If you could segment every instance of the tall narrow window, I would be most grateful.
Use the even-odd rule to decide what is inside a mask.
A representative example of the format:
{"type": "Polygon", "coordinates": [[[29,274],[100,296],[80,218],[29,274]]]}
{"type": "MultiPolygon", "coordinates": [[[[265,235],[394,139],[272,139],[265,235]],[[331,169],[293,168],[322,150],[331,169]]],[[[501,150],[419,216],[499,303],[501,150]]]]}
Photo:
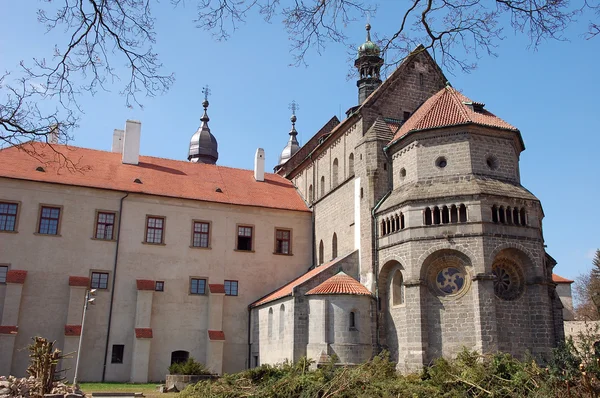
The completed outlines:
{"type": "Polygon", "coordinates": [[[237,250],[244,251],[252,251],[252,247],[253,227],[249,226],[238,226],[237,250]]]}
{"type": "Polygon", "coordinates": [[[462,222],[467,222],[467,209],[465,205],[463,204],[462,203],[459,207],[459,220],[462,224],[462,222]]]}
{"type": "Polygon", "coordinates": [[[451,223],[457,223],[458,221],[458,208],[455,206],[457,205],[452,205],[450,209],[450,219],[451,223]]]}
{"type": "Polygon", "coordinates": [[[520,219],[522,227],[527,225],[526,213],[525,208],[521,208],[520,213],[520,219]]]}
{"type": "Polygon", "coordinates": [[[146,238],[145,243],[156,244],[163,244],[164,240],[164,234],[165,218],[156,216],[147,216],[146,221],[146,238]]]}
{"type": "Polygon", "coordinates": [[[90,287],[93,289],[108,289],[108,287],[109,273],[105,272],[92,272],[91,277],[90,283],[90,287]]]}
{"type": "Polygon", "coordinates": [[[352,329],[356,329],[356,318],[354,310],[349,313],[349,328],[352,329]]]}
{"type": "Polygon", "coordinates": [[[391,226],[390,219],[388,219],[390,218],[386,219],[386,230],[388,234],[392,231],[391,226]]]}
{"type": "Polygon", "coordinates": [[[499,219],[498,218],[498,209],[496,205],[493,205],[492,208],[492,220],[494,223],[498,223],[499,219]]]}
{"type": "Polygon", "coordinates": [[[238,281],[230,280],[225,280],[224,283],[225,295],[228,296],[237,296],[238,294],[238,281]]]}
{"type": "Polygon", "coordinates": [[[404,229],[405,227],[405,218],[403,213],[400,213],[400,229],[404,229]]]}
{"type": "Polygon", "coordinates": [[[395,307],[395,305],[400,305],[404,303],[404,292],[403,277],[401,271],[397,270],[394,275],[392,282],[392,303],[395,307]]]}
{"type": "Polygon", "coordinates": [[[514,209],[513,207],[513,222],[515,225],[519,225],[519,209],[515,207],[514,209]]]}
{"type": "Polygon", "coordinates": [[[435,206],[433,210],[433,223],[437,225],[441,223],[440,211],[439,207],[435,206]]]}
{"type": "Polygon", "coordinates": [[[285,328],[285,308],[284,304],[281,304],[279,314],[279,338],[283,340],[285,328]]]}
{"type": "Polygon", "coordinates": [[[6,279],[8,270],[8,266],[4,265],[0,265],[0,284],[2,284],[6,283],[6,279]]]}
{"type": "Polygon", "coordinates": [[[282,229],[276,229],[275,253],[280,254],[291,254],[291,231],[282,229]]]}
{"type": "Polygon", "coordinates": [[[206,291],[206,279],[195,278],[191,278],[190,281],[190,294],[197,295],[204,295],[206,291]]]}
{"type": "Polygon", "coordinates": [[[510,206],[506,208],[506,219],[508,224],[512,224],[513,223],[512,218],[512,210],[510,206]]]}
{"type": "Polygon", "coordinates": [[[197,221],[193,221],[193,231],[192,246],[195,247],[208,248],[209,246],[210,228],[210,224],[207,222],[197,221]]]}
{"type": "Polygon", "coordinates": [[[10,203],[0,202],[0,231],[16,231],[16,223],[18,207],[18,203],[10,203]]]}
{"type": "Polygon", "coordinates": [[[270,308],[268,314],[268,338],[271,339],[273,338],[273,310],[274,309],[270,308]]]}
{"type": "Polygon", "coordinates": [[[430,208],[428,207],[427,207],[424,212],[424,219],[425,225],[432,225],[432,213],[430,208]]]}
{"type": "Polygon", "coordinates": [[[312,183],[310,186],[309,184],[308,199],[309,203],[312,203],[314,200],[313,192],[313,188],[312,183]]]}
{"type": "Polygon", "coordinates": [[[443,224],[447,224],[451,221],[450,220],[449,210],[447,206],[443,206],[442,211],[442,222],[443,224]]]}
{"type": "Polygon", "coordinates": [[[325,178],[323,175],[321,178],[320,188],[320,192],[322,198],[325,194],[325,178]]]}
{"type": "Polygon", "coordinates": [[[381,225],[381,235],[384,236],[387,234],[386,228],[386,224],[385,220],[382,220],[381,225]]]}
{"type": "Polygon", "coordinates": [[[499,222],[503,224],[507,223],[506,222],[505,214],[505,210],[503,206],[500,206],[499,209],[498,214],[499,212],[499,222]]]}
{"type": "Polygon", "coordinates": [[[348,163],[348,172],[349,176],[353,176],[354,174],[354,155],[352,152],[349,156],[348,163]]]}
{"type": "Polygon", "coordinates": [[[123,363],[124,349],[124,345],[114,345],[113,344],[112,349],[111,363],[116,364],[121,364],[123,363]]]}
{"type": "Polygon", "coordinates": [[[115,212],[97,212],[96,224],[95,233],[95,239],[110,240],[114,239],[115,212]]]}
{"type": "Polygon", "coordinates": [[[332,171],[332,187],[336,187],[338,184],[338,160],[336,157],[333,162],[332,171]]]}
{"type": "Polygon", "coordinates": [[[332,239],[332,259],[338,258],[337,257],[337,237],[336,233],[334,233],[332,239]]]}
{"type": "Polygon", "coordinates": [[[40,216],[38,230],[38,234],[54,235],[58,235],[59,231],[59,227],[61,207],[56,207],[42,206],[40,210],[40,216]]]}
{"type": "Polygon", "coordinates": [[[323,242],[321,239],[319,246],[319,262],[318,260],[319,265],[323,264],[324,260],[324,247],[323,242]]]}

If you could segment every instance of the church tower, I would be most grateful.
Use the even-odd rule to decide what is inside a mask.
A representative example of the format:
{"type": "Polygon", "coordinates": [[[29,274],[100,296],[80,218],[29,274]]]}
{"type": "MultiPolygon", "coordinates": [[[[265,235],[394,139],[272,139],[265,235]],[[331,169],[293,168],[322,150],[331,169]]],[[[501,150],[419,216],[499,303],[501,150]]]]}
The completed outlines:
{"type": "Polygon", "coordinates": [[[372,25],[368,24],[366,26],[367,35],[366,42],[361,45],[358,49],[358,56],[355,62],[355,66],[358,70],[359,74],[359,79],[357,82],[358,92],[358,105],[362,104],[368,97],[382,82],[380,75],[380,69],[384,62],[380,55],[381,50],[378,45],[371,41],[370,30],[372,25]]]}
{"type": "Polygon", "coordinates": [[[203,90],[205,97],[204,101],[201,103],[204,109],[204,113],[200,120],[202,121],[201,125],[191,138],[188,159],[189,161],[197,163],[216,164],[218,157],[218,144],[216,138],[212,135],[208,124],[209,118],[207,114],[207,109],[209,105],[208,98],[210,91],[207,85],[203,90]]]}

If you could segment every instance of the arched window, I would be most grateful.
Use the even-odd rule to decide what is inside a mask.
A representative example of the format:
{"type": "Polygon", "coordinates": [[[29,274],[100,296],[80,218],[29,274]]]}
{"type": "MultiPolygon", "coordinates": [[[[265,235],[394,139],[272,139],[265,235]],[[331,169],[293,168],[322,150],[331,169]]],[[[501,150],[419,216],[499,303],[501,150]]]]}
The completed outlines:
{"type": "Polygon", "coordinates": [[[451,221],[450,220],[449,210],[447,206],[443,206],[442,211],[442,222],[443,224],[447,224],[451,221]]]}
{"type": "Polygon", "coordinates": [[[512,210],[510,206],[506,208],[506,219],[508,224],[512,224],[513,223],[512,218],[512,210]]]}
{"type": "Polygon", "coordinates": [[[356,316],[354,311],[353,311],[349,313],[349,328],[351,329],[355,329],[356,327],[356,316]]]}
{"type": "Polygon", "coordinates": [[[189,357],[189,351],[179,350],[177,351],[173,351],[171,354],[171,365],[175,363],[184,363],[188,361],[189,357]]]}
{"type": "Polygon", "coordinates": [[[391,232],[391,225],[390,220],[388,217],[386,220],[386,230],[388,234],[391,232]]]}
{"type": "Polygon", "coordinates": [[[321,239],[319,246],[319,262],[318,260],[319,265],[323,264],[324,254],[324,247],[323,242],[321,239]]]}
{"type": "Polygon", "coordinates": [[[383,236],[387,234],[386,230],[385,229],[386,223],[385,225],[385,220],[382,220],[381,223],[381,236],[383,236]]]}
{"type": "Polygon", "coordinates": [[[436,205],[433,210],[433,223],[437,225],[440,224],[440,210],[436,205]]]}
{"type": "Polygon", "coordinates": [[[332,239],[332,259],[337,258],[337,237],[336,233],[334,233],[332,239]]]}
{"type": "Polygon", "coordinates": [[[397,270],[394,275],[392,285],[392,303],[395,307],[395,305],[400,305],[404,303],[404,292],[403,277],[401,271],[397,270]]]}
{"type": "Polygon", "coordinates": [[[308,199],[309,203],[312,203],[314,200],[313,191],[313,187],[311,183],[309,186],[308,195],[308,199]]]}
{"type": "Polygon", "coordinates": [[[284,304],[281,304],[279,314],[279,339],[283,339],[285,326],[285,308],[284,304]]]}
{"type": "Polygon", "coordinates": [[[519,225],[519,209],[515,207],[514,209],[513,207],[513,222],[515,225],[519,225]]]}
{"type": "Polygon", "coordinates": [[[400,222],[400,217],[401,216],[397,215],[395,217],[395,228],[396,232],[397,230],[401,229],[400,222]]]}
{"type": "Polygon", "coordinates": [[[505,210],[503,206],[500,206],[499,209],[498,214],[499,212],[499,222],[503,224],[507,223],[506,222],[505,214],[505,210]]]}
{"type": "Polygon", "coordinates": [[[321,178],[321,188],[320,186],[321,192],[321,196],[322,198],[325,194],[325,178],[323,175],[321,178]]]}
{"type": "Polygon", "coordinates": [[[428,206],[425,210],[424,217],[425,225],[432,225],[432,213],[430,208],[428,206]]]}
{"type": "Polygon", "coordinates": [[[463,204],[462,203],[459,207],[459,220],[462,224],[462,222],[467,222],[467,209],[465,205],[463,204]]]}
{"type": "Polygon", "coordinates": [[[498,209],[496,205],[493,205],[492,208],[492,220],[494,223],[498,223],[499,219],[498,218],[498,209]]]}
{"type": "Polygon", "coordinates": [[[457,205],[452,205],[450,209],[450,219],[451,223],[457,223],[458,221],[458,210],[456,206],[457,205]]]}
{"type": "Polygon", "coordinates": [[[520,219],[522,227],[527,225],[527,218],[525,208],[521,208],[520,213],[520,219]]]}
{"type": "Polygon", "coordinates": [[[404,214],[402,213],[400,213],[400,229],[404,229],[405,227],[405,223],[404,214]]]}
{"type": "Polygon", "coordinates": [[[338,160],[336,157],[333,162],[332,171],[332,187],[336,187],[338,184],[338,160]]]}
{"type": "Polygon", "coordinates": [[[270,308],[268,314],[268,338],[271,339],[273,338],[273,310],[274,309],[270,308]]]}
{"type": "Polygon", "coordinates": [[[354,174],[354,154],[352,153],[350,153],[348,161],[348,174],[349,176],[353,176],[354,174]]]}

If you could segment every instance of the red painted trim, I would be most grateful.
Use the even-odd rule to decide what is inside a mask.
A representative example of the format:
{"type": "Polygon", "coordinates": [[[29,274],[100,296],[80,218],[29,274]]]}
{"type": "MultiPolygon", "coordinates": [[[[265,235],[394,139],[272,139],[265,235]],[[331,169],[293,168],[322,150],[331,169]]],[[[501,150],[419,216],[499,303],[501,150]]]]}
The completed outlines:
{"type": "Polygon", "coordinates": [[[0,326],[0,334],[17,334],[18,330],[18,326],[0,326]]]}
{"type": "Polygon", "coordinates": [[[65,336],[81,336],[82,326],[80,325],[65,325],[65,336]]]}
{"type": "Polygon", "coordinates": [[[6,281],[7,283],[24,284],[27,275],[27,271],[23,270],[10,270],[7,272],[6,281]]]}
{"type": "Polygon", "coordinates": [[[136,338],[153,338],[153,333],[152,328],[135,328],[135,332],[136,338]]]}
{"type": "Polygon", "coordinates": [[[225,289],[224,284],[209,284],[209,289],[211,293],[220,293],[225,294],[225,289]]]}
{"type": "Polygon", "coordinates": [[[90,279],[89,277],[79,276],[69,276],[69,286],[88,287],[90,286],[90,279]]]}
{"type": "Polygon", "coordinates": [[[137,279],[136,282],[137,286],[137,290],[149,290],[154,291],[155,289],[155,281],[151,280],[149,280],[137,279]]]}
{"type": "Polygon", "coordinates": [[[213,341],[223,341],[225,340],[225,336],[223,331],[212,330],[208,330],[208,335],[210,340],[213,341]]]}

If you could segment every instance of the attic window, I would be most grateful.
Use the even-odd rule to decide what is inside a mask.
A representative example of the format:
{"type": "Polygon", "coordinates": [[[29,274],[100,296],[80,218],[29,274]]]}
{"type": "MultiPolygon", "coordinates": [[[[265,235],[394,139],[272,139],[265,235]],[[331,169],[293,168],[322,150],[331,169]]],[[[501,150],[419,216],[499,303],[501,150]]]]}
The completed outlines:
{"type": "Polygon", "coordinates": [[[137,178],[133,181],[135,182],[133,183],[142,184],[142,181],[138,178],[137,178]]]}
{"type": "Polygon", "coordinates": [[[45,172],[45,169],[43,167],[39,166],[36,168],[36,171],[41,172],[45,172]]]}
{"type": "Polygon", "coordinates": [[[222,193],[223,192],[221,188],[217,187],[215,190],[215,192],[222,193]]]}
{"type": "Polygon", "coordinates": [[[462,102],[474,111],[480,113],[482,113],[484,110],[485,105],[484,103],[476,102],[462,102]]]}

